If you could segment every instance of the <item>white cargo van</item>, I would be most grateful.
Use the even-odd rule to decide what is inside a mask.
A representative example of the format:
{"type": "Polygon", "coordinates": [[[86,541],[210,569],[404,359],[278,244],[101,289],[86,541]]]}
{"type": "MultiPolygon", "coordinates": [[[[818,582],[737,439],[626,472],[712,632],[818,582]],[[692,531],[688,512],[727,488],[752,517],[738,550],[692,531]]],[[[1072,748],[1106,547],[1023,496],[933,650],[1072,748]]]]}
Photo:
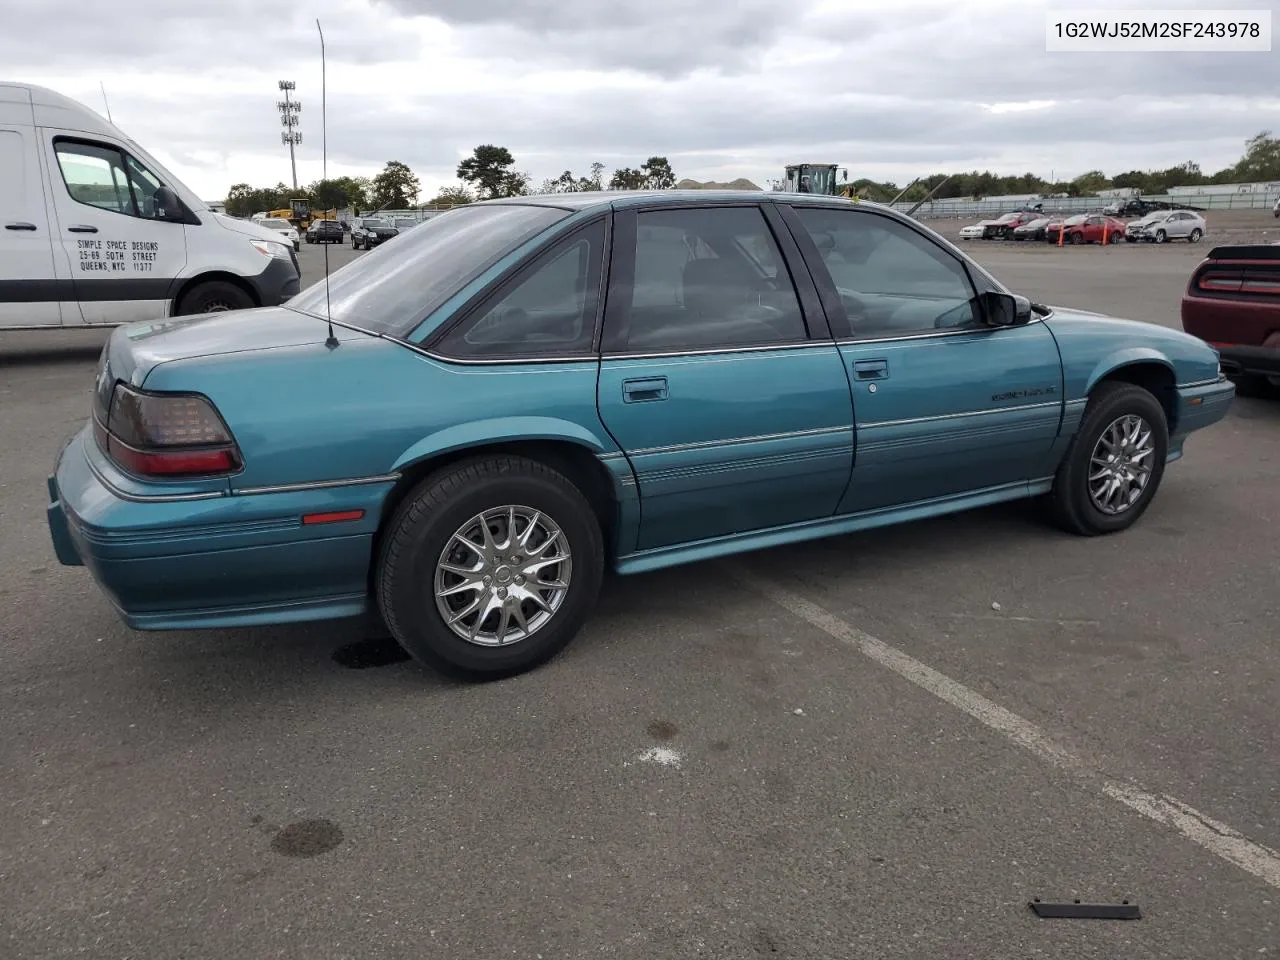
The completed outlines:
{"type": "Polygon", "coordinates": [[[71,99],[39,86],[0,82],[0,330],[113,325],[140,320],[280,304],[299,291],[299,266],[293,247],[271,230],[214,213],[148,153],[100,115],[71,99]]]}

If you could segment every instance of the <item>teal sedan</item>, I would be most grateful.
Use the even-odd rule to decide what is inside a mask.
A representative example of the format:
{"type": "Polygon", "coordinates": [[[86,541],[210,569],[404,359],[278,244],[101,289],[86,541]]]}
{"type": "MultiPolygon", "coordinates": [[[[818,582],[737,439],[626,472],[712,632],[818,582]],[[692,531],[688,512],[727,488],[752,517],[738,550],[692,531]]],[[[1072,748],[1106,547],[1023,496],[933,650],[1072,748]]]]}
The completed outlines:
{"type": "Polygon", "coordinates": [[[433,218],[277,307],[121,326],[104,347],[87,425],[61,452],[49,486],[48,524],[61,563],[86,566],[128,624],[143,631],[242,626],[374,615],[423,664],[469,679],[511,675],[544,662],[570,642],[588,616],[607,570],[628,574],[1025,498],[1043,498],[1062,527],[1081,535],[1114,534],[1140,519],[1189,434],[1224,418],[1235,394],[1209,345],[1177,330],[1037,304],[1015,294],[939,234],[885,207],[807,194],[681,191],[552,195],[476,203],[433,218]]]}

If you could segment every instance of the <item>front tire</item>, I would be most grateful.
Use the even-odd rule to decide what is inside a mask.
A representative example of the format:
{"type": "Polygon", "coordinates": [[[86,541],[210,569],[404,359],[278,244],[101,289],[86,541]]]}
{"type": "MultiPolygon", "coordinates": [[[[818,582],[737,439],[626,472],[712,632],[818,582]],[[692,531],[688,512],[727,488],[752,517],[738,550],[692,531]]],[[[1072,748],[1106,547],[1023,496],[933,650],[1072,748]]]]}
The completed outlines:
{"type": "Polygon", "coordinates": [[[197,285],[187,292],[177,304],[173,315],[178,316],[196,315],[253,308],[255,304],[249,294],[239,287],[227,281],[208,281],[197,285]]]}
{"type": "Polygon", "coordinates": [[[1167,234],[1165,230],[1161,229],[1155,235],[1155,242],[1158,244],[1164,244],[1167,240],[1167,234]]]}
{"type": "Polygon", "coordinates": [[[1150,392],[1130,383],[1104,382],[1093,391],[1080,427],[1058,469],[1049,499],[1055,521],[1067,531],[1088,537],[1117,532],[1134,524],[1147,509],[1162,479],[1168,450],[1168,426],[1164,409],[1150,392]]]}
{"type": "Polygon", "coordinates": [[[574,638],[596,601],[604,571],[603,535],[592,507],[571,480],[540,462],[520,457],[496,456],[464,462],[429,476],[405,498],[386,528],[377,569],[377,601],[386,624],[399,643],[422,664],[459,680],[492,680],[525,672],[551,659],[574,638]]]}

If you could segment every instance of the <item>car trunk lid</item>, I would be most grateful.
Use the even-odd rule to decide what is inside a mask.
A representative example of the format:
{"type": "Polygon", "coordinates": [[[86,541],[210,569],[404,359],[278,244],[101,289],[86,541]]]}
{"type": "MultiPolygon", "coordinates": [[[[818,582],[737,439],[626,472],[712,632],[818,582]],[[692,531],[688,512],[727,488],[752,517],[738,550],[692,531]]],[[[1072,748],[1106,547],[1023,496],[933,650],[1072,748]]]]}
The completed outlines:
{"type": "MultiPolygon", "coordinates": [[[[177,317],[120,326],[112,332],[100,361],[99,380],[109,387],[119,379],[140,388],[154,367],[167,362],[209,356],[299,346],[323,342],[329,332],[323,319],[280,307],[270,307],[210,314],[177,317]]],[[[367,334],[335,326],[334,332],[339,341],[365,338],[367,334]]]]}

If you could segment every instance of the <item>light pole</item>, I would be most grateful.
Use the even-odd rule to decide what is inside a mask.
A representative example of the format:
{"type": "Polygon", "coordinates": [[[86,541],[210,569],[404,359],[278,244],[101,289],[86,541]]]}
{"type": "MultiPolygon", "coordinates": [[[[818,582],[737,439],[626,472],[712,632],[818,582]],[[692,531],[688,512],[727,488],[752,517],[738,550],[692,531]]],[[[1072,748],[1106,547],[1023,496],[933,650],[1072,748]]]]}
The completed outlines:
{"type": "Polygon", "coordinates": [[[278,81],[278,88],[284,93],[284,99],[277,101],[277,107],[281,114],[281,122],[284,129],[281,134],[282,143],[288,145],[290,154],[293,190],[296,194],[298,189],[295,152],[295,145],[302,143],[302,133],[298,130],[299,120],[298,116],[302,108],[301,102],[290,99],[290,92],[296,89],[296,82],[289,80],[278,81]]]}

